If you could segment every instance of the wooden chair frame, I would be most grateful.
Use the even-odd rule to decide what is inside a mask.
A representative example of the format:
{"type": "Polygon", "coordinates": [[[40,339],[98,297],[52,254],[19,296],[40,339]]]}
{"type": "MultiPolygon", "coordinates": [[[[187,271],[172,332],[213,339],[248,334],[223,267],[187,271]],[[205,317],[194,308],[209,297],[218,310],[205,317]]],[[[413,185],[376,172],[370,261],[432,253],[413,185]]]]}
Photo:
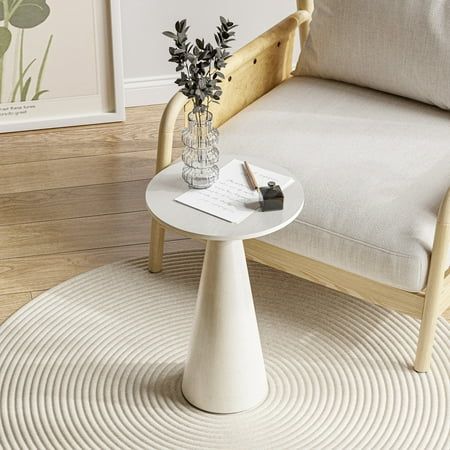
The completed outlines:
{"type": "MultiPolygon", "coordinates": [[[[450,246],[450,188],[442,201],[438,215],[426,290],[422,292],[413,293],[389,286],[311,259],[257,240],[249,240],[245,244],[247,258],[348,294],[371,303],[401,312],[421,320],[418,343],[414,367],[417,372],[427,372],[430,367],[432,348],[438,317],[442,315],[448,315],[450,304],[450,271],[448,267],[448,257],[450,246]]],[[[219,126],[257,99],[290,77],[294,42],[299,29],[301,42],[306,42],[313,9],[313,0],[298,0],[297,5],[299,10],[239,50],[229,61],[226,71],[226,80],[223,86],[223,95],[220,107],[213,110],[215,125],[219,126]]],[[[156,172],[160,171],[172,163],[173,133],[178,116],[182,111],[186,114],[187,99],[183,94],[177,93],[166,106],[160,125],[156,172]]],[[[154,219],[152,223],[149,265],[150,272],[161,272],[165,229],[154,219]]]]}

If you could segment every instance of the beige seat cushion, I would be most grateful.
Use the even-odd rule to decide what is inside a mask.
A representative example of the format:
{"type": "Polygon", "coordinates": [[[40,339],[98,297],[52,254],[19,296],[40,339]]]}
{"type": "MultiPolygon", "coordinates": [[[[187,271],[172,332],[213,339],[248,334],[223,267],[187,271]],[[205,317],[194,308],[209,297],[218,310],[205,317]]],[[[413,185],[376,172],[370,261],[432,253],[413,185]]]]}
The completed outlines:
{"type": "Polygon", "coordinates": [[[300,75],[312,76],[342,81],[372,88],[436,105],[444,109],[450,109],[450,0],[317,0],[312,23],[310,36],[302,53],[295,74],[300,75]]]}
{"type": "Polygon", "coordinates": [[[302,213],[295,222],[283,230],[265,238],[268,242],[303,255],[390,285],[411,291],[421,291],[425,285],[439,204],[450,184],[450,113],[421,103],[338,82],[305,77],[290,79],[261,98],[222,126],[220,148],[222,152],[263,157],[289,168],[304,184],[306,203],[302,213]]]}

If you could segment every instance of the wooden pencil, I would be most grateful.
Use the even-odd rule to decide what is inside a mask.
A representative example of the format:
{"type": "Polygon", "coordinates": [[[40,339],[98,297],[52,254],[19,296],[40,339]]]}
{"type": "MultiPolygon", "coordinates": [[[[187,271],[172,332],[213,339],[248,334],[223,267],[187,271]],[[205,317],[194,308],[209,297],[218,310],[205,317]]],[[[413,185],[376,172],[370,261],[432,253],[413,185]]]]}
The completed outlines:
{"type": "Polygon", "coordinates": [[[251,170],[249,165],[247,161],[244,161],[244,167],[245,171],[249,184],[250,188],[253,190],[257,190],[258,188],[256,180],[252,171],[251,170]]]}

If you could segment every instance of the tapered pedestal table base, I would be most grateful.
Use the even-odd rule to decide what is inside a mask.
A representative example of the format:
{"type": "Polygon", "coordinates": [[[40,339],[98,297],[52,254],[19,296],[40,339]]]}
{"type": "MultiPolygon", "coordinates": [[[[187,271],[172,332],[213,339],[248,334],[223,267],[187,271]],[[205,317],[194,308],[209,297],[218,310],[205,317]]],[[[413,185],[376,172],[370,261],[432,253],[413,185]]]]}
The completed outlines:
{"type": "MultiPolygon", "coordinates": [[[[216,413],[234,413],[254,408],[266,398],[268,390],[264,364],[244,250],[243,241],[262,237],[280,230],[289,224],[299,215],[304,203],[304,194],[300,183],[285,169],[265,160],[258,161],[241,156],[223,155],[219,164],[222,167],[234,159],[248,160],[254,165],[291,177],[293,182],[284,190],[284,206],[282,210],[266,212],[255,211],[246,219],[239,223],[231,223],[182,204],[174,200],[187,190],[181,175],[183,162],[176,162],[158,173],[149,184],[146,193],[146,202],[153,217],[161,226],[190,238],[205,240],[207,244],[189,350],[182,383],[182,390],[185,397],[191,404],[205,411],[216,413]]],[[[159,270],[160,251],[158,243],[163,241],[158,233],[156,243],[152,248],[152,264],[159,270]]],[[[260,186],[267,182],[257,179],[260,186]]]]}
{"type": "Polygon", "coordinates": [[[243,244],[239,239],[232,241],[208,241],[204,260],[189,352],[182,383],[182,390],[185,397],[191,404],[203,410],[216,413],[233,413],[249,409],[258,405],[265,399],[268,389],[263,357],[243,244]]]}

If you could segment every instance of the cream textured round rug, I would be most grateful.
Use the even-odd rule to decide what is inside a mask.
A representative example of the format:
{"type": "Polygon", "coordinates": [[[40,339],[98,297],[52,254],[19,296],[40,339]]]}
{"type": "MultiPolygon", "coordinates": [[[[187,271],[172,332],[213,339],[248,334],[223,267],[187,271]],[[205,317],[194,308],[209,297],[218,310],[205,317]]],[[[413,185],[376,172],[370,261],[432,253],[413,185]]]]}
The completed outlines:
{"type": "Polygon", "coordinates": [[[19,311],[0,328],[0,447],[7,449],[193,449],[437,449],[450,448],[449,325],[444,319],[439,322],[435,355],[431,374],[418,374],[411,369],[418,330],[417,321],[363,303],[346,296],[257,264],[249,264],[270,388],[269,395],[263,404],[254,410],[234,415],[214,415],[194,409],[182,397],[180,385],[202,260],[203,252],[186,252],[167,256],[163,274],[149,274],[144,260],[109,265],[72,279],[44,294],[19,311]]]}

